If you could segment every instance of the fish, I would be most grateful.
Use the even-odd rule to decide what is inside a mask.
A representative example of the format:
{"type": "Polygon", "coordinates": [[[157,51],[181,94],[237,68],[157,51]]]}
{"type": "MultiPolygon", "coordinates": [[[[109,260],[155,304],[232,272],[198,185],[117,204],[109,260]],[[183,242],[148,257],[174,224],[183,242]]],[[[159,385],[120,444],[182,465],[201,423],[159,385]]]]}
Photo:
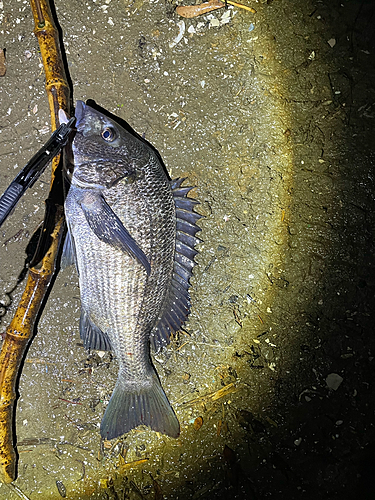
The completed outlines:
{"type": "MultiPolygon", "coordinates": [[[[120,436],[141,425],[174,438],[179,436],[180,428],[178,419],[163,389],[151,357],[151,349],[156,353],[169,344],[171,335],[178,331],[186,320],[190,310],[190,282],[197,252],[195,247],[201,240],[195,235],[200,229],[196,223],[202,216],[193,210],[198,201],[188,196],[192,186],[183,186],[184,178],[171,180],[156,149],[127,126],[122,126],[116,117],[110,116],[79,100],[75,109],[76,131],[72,145],[74,165],[65,202],[65,212],[67,231],[62,260],[63,268],[74,262],[78,271],[81,303],[80,336],[86,349],[92,350],[113,351],[118,361],[118,377],[100,426],[101,437],[109,440],[120,436]]],[[[60,113],[60,120],[65,121],[64,113],[60,113]]]]}

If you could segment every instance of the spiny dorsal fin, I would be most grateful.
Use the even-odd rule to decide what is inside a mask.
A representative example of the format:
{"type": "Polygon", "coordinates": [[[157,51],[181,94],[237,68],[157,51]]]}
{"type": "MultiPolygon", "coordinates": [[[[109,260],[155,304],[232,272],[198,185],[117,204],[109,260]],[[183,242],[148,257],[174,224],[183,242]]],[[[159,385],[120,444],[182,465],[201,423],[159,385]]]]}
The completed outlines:
{"type": "Polygon", "coordinates": [[[193,211],[195,205],[200,202],[186,196],[193,187],[180,187],[186,178],[180,178],[171,181],[171,187],[176,209],[176,226],[177,230],[173,273],[170,290],[162,312],[156,327],[151,331],[150,341],[154,351],[159,352],[162,347],[169,344],[171,333],[177,332],[185,321],[190,311],[189,282],[195,262],[194,257],[198,253],[194,246],[202,240],[196,237],[196,233],[201,230],[196,223],[202,216],[193,211]]]}

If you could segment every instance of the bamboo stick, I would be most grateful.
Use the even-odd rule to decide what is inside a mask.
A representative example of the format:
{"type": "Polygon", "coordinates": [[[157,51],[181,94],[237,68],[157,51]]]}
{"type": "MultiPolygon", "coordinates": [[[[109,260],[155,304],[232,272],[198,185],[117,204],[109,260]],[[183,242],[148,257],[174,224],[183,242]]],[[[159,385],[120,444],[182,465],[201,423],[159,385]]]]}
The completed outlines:
{"type": "MultiPolygon", "coordinates": [[[[7,329],[0,356],[0,481],[9,483],[15,480],[17,459],[13,444],[12,427],[14,402],[16,398],[15,388],[18,378],[18,371],[27,346],[32,337],[37,318],[45,296],[54,274],[56,267],[56,259],[64,227],[64,217],[61,191],[62,187],[59,181],[60,158],[56,157],[52,163],[51,189],[49,198],[46,202],[46,217],[50,218],[44,225],[42,237],[49,242],[49,248],[43,256],[41,261],[36,263],[30,268],[26,286],[13,320],[7,329]]],[[[46,78],[46,87],[51,115],[52,132],[56,129],[58,122],[58,111],[60,107],[70,114],[70,90],[67,82],[60,50],[58,34],[49,6],[48,0],[30,0],[31,8],[33,12],[35,27],[34,32],[38,39],[41,51],[46,78]]]]}

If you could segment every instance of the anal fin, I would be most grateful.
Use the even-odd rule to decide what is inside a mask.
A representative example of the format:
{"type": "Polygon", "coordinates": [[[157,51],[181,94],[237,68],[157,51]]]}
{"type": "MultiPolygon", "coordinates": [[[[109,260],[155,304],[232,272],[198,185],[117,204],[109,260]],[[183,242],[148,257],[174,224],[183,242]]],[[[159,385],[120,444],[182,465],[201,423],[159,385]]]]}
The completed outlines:
{"type": "Polygon", "coordinates": [[[91,321],[88,314],[82,308],[81,312],[80,323],[80,336],[83,342],[85,349],[90,350],[110,351],[112,348],[108,337],[106,333],[105,333],[91,321]]]}

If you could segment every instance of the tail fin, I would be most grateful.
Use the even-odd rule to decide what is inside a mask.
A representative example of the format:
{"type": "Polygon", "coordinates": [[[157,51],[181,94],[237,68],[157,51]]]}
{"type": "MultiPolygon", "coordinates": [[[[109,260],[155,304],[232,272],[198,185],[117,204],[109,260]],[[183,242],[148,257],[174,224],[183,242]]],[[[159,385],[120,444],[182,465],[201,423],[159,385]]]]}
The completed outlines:
{"type": "Polygon", "coordinates": [[[128,384],[118,380],[102,420],[100,429],[102,437],[109,440],[117,437],[128,432],[132,429],[143,424],[158,432],[177,438],[180,432],[179,422],[156,375],[152,379],[152,384],[143,387],[140,383],[137,387],[132,384],[128,384]]]}

